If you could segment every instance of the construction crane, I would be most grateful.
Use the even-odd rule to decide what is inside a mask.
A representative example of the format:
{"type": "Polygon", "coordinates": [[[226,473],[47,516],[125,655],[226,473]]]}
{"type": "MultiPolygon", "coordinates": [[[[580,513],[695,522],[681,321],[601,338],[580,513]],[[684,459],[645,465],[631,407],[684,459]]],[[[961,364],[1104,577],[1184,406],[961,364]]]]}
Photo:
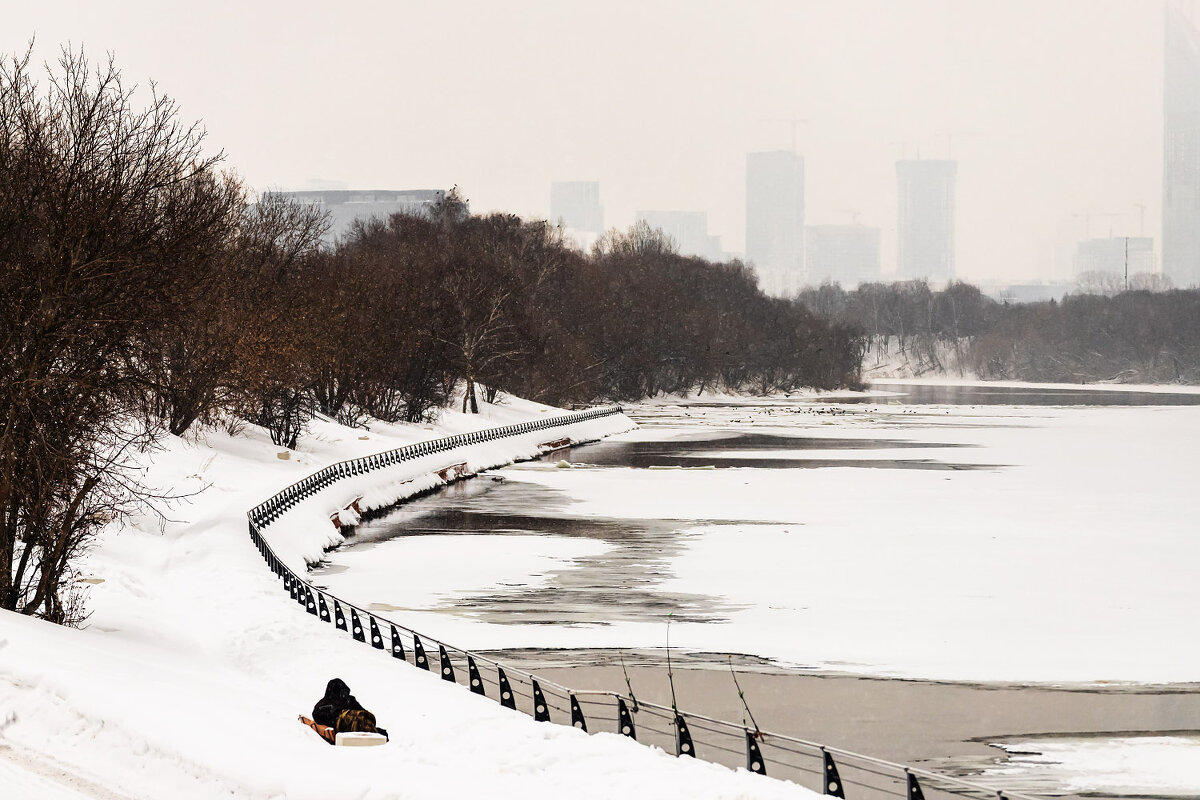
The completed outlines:
{"type": "Polygon", "coordinates": [[[810,120],[803,118],[789,117],[787,118],[774,118],[767,121],[779,123],[787,123],[790,125],[791,139],[791,150],[793,153],[797,152],[797,127],[802,124],[807,124],[810,120]]]}
{"type": "MultiPolygon", "coordinates": [[[[1083,238],[1087,240],[1091,239],[1090,230],[1091,220],[1097,217],[1104,218],[1122,217],[1126,214],[1113,212],[1099,212],[1085,211],[1085,212],[1073,214],[1074,218],[1083,218],[1085,226],[1085,234],[1083,238]]],[[[1110,238],[1112,232],[1110,226],[1110,238]]]]}
{"type": "Polygon", "coordinates": [[[1145,216],[1147,208],[1147,205],[1143,203],[1134,203],[1133,206],[1139,209],[1139,237],[1145,237],[1145,216]]]}
{"type": "Polygon", "coordinates": [[[946,158],[953,161],[953,141],[957,138],[979,137],[981,134],[975,131],[950,131],[940,134],[946,138],[946,158]]]}

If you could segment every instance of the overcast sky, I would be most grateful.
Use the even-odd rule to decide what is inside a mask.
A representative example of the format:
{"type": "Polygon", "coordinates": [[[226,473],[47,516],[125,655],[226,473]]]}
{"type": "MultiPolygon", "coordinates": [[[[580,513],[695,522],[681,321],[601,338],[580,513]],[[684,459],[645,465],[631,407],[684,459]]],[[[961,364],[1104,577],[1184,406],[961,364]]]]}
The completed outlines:
{"type": "Polygon", "coordinates": [[[38,57],[52,57],[60,43],[83,44],[93,56],[112,51],[128,79],[156,83],[209,128],[210,140],[253,187],[301,188],[317,178],[357,188],[463,188],[475,211],[506,210],[529,216],[548,216],[551,180],[599,180],[607,225],[628,226],[638,209],[701,210],[728,251],[744,248],[744,163],[747,150],[791,148],[794,118],[797,150],[806,158],[808,224],[848,221],[855,210],[861,222],[884,228],[884,273],[895,269],[895,160],[902,155],[959,158],[958,271],[966,279],[1016,279],[1049,274],[1056,242],[1083,237],[1085,211],[1120,215],[1091,219],[1091,235],[1139,235],[1140,203],[1145,205],[1145,233],[1160,238],[1163,4],[1158,0],[787,0],[779,2],[546,1],[364,2],[8,2],[0,38],[10,54],[36,35],[38,57]]]}

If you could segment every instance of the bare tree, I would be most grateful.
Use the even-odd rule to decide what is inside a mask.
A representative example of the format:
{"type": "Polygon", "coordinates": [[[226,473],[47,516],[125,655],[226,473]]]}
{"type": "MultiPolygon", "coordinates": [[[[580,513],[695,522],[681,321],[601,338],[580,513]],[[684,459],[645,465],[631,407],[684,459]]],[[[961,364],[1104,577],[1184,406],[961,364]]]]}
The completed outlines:
{"type": "Polygon", "coordinates": [[[164,322],[182,312],[180,298],[190,296],[224,243],[222,232],[236,187],[216,172],[221,156],[203,153],[203,130],[180,119],[175,102],[151,88],[145,107],[137,107],[112,62],[93,67],[82,53],[64,51],[41,85],[34,79],[29,53],[4,60],[0,68],[0,607],[63,622],[76,621],[82,609],[72,598],[71,564],[98,529],[149,498],[129,477],[129,454],[153,440],[155,428],[137,424],[147,385],[145,344],[159,337],[164,322]]]}

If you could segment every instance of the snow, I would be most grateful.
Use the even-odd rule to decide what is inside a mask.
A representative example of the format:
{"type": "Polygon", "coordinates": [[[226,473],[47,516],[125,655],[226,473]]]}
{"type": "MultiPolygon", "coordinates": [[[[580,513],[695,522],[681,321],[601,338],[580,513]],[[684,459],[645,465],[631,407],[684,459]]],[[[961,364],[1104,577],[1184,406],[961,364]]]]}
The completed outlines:
{"type": "Polygon", "coordinates": [[[21,798],[37,798],[37,800],[88,800],[89,796],[78,791],[49,775],[30,769],[32,761],[25,753],[10,753],[7,749],[0,752],[0,786],[5,786],[6,796],[21,798]]]}
{"type": "Polygon", "coordinates": [[[407,538],[388,550],[388,559],[397,569],[377,569],[378,549],[357,547],[336,555],[336,565],[347,568],[346,577],[356,588],[355,595],[376,598],[386,598],[386,605],[375,604],[381,610],[410,608],[430,601],[447,602],[465,595],[461,587],[502,587],[517,584],[528,590],[547,582],[547,575],[558,569],[568,568],[576,559],[600,554],[608,548],[595,541],[556,539],[534,536],[486,537],[448,534],[407,538]],[[438,570],[404,569],[404,565],[440,564],[438,570]],[[447,585],[460,587],[457,591],[444,591],[447,585]]]}
{"type": "Polygon", "coordinates": [[[1034,776],[1069,793],[1105,795],[1172,796],[1194,797],[1200,794],[1200,736],[1127,736],[1107,739],[1041,739],[1006,742],[1000,746],[1010,754],[1011,759],[1005,766],[986,770],[984,780],[995,781],[1011,775],[1034,776]]]}
{"type": "MultiPolygon", "coordinates": [[[[667,520],[674,526],[674,550],[656,554],[661,563],[649,592],[708,598],[724,623],[678,621],[671,629],[672,644],[699,652],[744,653],[829,671],[925,679],[1066,684],[1195,682],[1200,679],[1200,639],[1179,635],[1185,609],[1200,607],[1200,587],[1193,575],[1200,553],[1191,498],[1200,480],[1200,469],[1190,455],[1200,449],[1200,407],[856,406],[845,415],[783,414],[773,400],[765,405],[708,408],[650,405],[633,408],[647,424],[617,439],[670,442],[714,437],[692,461],[699,467],[711,458],[829,459],[871,463],[889,458],[937,461],[978,469],[896,469],[834,466],[817,469],[642,469],[532,463],[503,470],[510,485],[526,484],[561,500],[561,507],[534,510],[541,516],[624,521],[667,520]],[[752,452],[720,449],[720,440],[740,431],[831,440],[827,448],[752,452]],[[837,440],[883,441],[883,449],[843,449],[837,440]]],[[[547,564],[529,561],[522,579],[520,551],[515,550],[502,575],[478,576],[449,565],[437,593],[357,581],[366,571],[328,576],[334,590],[357,602],[403,605],[413,627],[436,628],[461,648],[582,647],[661,648],[665,637],[660,613],[595,609],[592,623],[481,619],[472,609],[447,607],[454,597],[518,593],[546,583],[547,564]]],[[[422,558],[451,563],[462,545],[439,535],[406,537],[370,550],[379,571],[393,574],[418,545],[422,558]]],[[[555,548],[572,537],[543,536],[548,552],[558,552],[566,604],[571,586],[602,579],[603,551],[573,554],[555,548]]],[[[513,533],[473,534],[472,548],[503,548],[513,533]]],[[[354,551],[334,554],[338,565],[354,551]]],[[[584,447],[573,456],[588,461],[584,447]]]]}
{"type": "MultiPolygon", "coordinates": [[[[6,796],[60,798],[333,798],[423,797],[485,792],[496,797],[808,797],[802,788],[690,759],[680,760],[613,734],[587,735],[565,726],[539,724],[369,648],[316,621],[283,593],[248,538],[244,511],[289,483],[334,461],[394,448],[407,442],[563,412],[514,400],[503,406],[487,406],[479,418],[447,411],[436,426],[373,425],[369,434],[317,420],[298,451],[283,461],[260,429],[250,428],[236,438],[214,430],[189,440],[173,439],[147,463],[150,482],[179,492],[204,491],[173,506],[166,524],[147,514],[123,530],[108,530],[86,561],[93,615],[82,631],[0,612],[0,778],[6,796]],[[389,731],[393,741],[380,748],[330,748],[295,720],[320,697],[327,679],[340,676],[389,731]],[[37,767],[53,763],[55,774],[37,767]]],[[[497,447],[466,455],[475,465],[527,456],[537,444],[517,437],[505,453],[497,447]]],[[[302,535],[288,539],[279,520],[269,529],[293,560],[304,560],[313,544],[302,535]]],[[[334,493],[303,504],[318,522],[352,498],[334,493]]],[[[381,483],[345,487],[383,501],[403,477],[394,473],[381,483]]],[[[439,563],[411,564],[411,571],[428,574],[432,590],[439,563]]],[[[504,570],[486,564],[475,580],[504,578],[504,570]]],[[[579,554],[548,549],[535,558],[551,561],[579,554]]]]}

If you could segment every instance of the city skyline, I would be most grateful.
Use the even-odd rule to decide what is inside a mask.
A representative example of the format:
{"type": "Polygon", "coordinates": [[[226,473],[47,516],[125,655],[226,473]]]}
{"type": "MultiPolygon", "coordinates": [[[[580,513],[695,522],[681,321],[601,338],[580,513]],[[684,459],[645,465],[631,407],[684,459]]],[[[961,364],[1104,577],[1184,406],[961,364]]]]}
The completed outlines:
{"type": "Polygon", "coordinates": [[[226,149],[229,164],[254,188],[304,189],[310,178],[375,189],[460,187],[476,209],[549,218],[548,183],[582,177],[604,184],[605,227],[627,227],[644,208],[703,210],[726,251],[745,252],[745,153],[793,148],[806,159],[808,224],[842,224],[851,212],[881,229],[884,276],[896,274],[895,160],[952,157],[960,162],[958,276],[974,280],[1049,277],[1070,267],[1070,242],[1084,238],[1082,214],[1104,212],[1115,236],[1161,230],[1163,3],[1140,0],[904,0],[765,2],[737,9],[718,4],[612,2],[600,17],[583,3],[492,5],[465,0],[451,9],[410,3],[368,6],[371,25],[312,3],[213,4],[200,18],[183,8],[128,1],[112,9],[76,2],[13,9],[1,40],[7,53],[22,52],[36,34],[35,59],[53,59],[60,44],[84,45],[93,55],[111,51],[129,80],[145,87],[152,79],[226,149]]]}

